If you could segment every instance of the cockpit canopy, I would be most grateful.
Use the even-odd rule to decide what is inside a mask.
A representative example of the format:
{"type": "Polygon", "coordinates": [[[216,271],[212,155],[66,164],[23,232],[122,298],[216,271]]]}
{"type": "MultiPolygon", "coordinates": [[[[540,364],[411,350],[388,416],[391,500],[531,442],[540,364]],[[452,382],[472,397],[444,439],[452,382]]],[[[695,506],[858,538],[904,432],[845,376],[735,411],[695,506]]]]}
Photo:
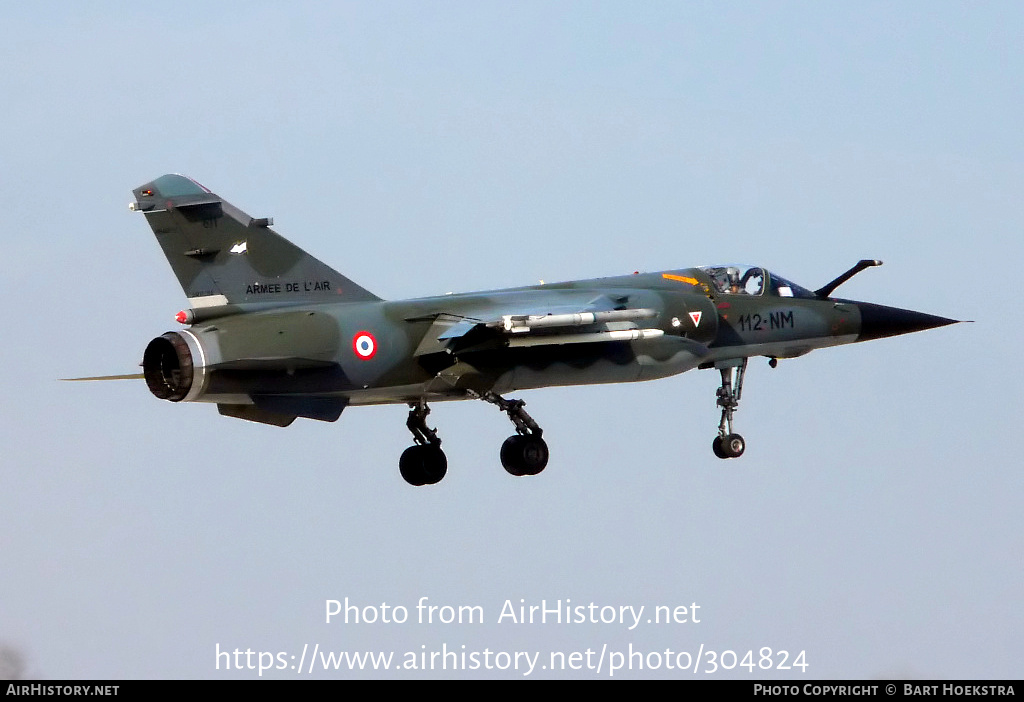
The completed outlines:
{"type": "Polygon", "coordinates": [[[816,298],[814,293],[760,267],[741,265],[724,265],[720,266],[706,266],[699,268],[709,277],[716,292],[723,294],[739,294],[755,296],[765,295],[781,297],[816,298]]]}

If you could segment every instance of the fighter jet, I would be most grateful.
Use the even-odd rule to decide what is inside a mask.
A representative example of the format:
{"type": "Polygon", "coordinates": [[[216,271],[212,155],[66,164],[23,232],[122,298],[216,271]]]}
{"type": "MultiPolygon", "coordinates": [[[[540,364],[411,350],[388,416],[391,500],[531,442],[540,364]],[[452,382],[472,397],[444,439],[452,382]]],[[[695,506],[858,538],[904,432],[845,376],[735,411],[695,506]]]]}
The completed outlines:
{"type": "Polygon", "coordinates": [[[155,397],[174,402],[209,402],[226,416],[285,428],[299,417],[333,423],[349,405],[404,404],[410,408],[406,424],[414,439],[398,461],[401,475],[411,485],[435,484],[445,476],[448,464],[437,431],[426,425],[430,402],[473,399],[490,403],[509,416],[516,432],[501,445],[500,460],[507,473],[518,476],[536,475],[545,469],[550,455],[540,426],[508,392],[532,388],[652,380],[696,369],[716,369],[722,377],[716,400],[722,415],[711,447],[717,458],[730,459],[743,455],[746,443],[733,426],[749,358],[765,356],[771,365],[823,348],[940,327],[959,321],[914,311],[831,297],[843,282],[880,261],[864,260],[819,289],[811,291],[756,265],[715,265],[398,301],[383,300],[271,230],[272,219],[250,217],[189,177],[170,173],[135,189],[131,210],[143,213],[190,303],[176,318],[183,327],[154,338],[144,350],[141,375],[155,397]]]}

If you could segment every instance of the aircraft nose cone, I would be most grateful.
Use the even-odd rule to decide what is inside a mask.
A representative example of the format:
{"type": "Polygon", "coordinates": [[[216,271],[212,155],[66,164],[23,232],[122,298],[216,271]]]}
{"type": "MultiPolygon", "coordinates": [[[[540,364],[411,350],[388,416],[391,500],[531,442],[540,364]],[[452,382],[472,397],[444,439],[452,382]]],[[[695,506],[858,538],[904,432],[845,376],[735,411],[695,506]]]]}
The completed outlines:
{"type": "Polygon", "coordinates": [[[861,315],[861,330],[857,341],[864,341],[898,335],[954,324],[961,321],[909,310],[870,303],[857,302],[861,315]]]}

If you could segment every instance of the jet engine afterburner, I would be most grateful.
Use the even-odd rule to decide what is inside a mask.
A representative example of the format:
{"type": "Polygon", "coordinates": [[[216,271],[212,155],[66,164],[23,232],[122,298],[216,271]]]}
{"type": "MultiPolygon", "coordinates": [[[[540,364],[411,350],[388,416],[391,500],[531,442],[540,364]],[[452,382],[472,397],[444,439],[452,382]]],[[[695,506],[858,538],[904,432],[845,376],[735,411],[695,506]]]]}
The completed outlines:
{"type": "Polygon", "coordinates": [[[169,332],[152,340],[145,349],[143,360],[143,374],[149,389],[157,398],[177,402],[187,398],[195,383],[196,367],[192,350],[182,334],[175,332],[169,332]]]}

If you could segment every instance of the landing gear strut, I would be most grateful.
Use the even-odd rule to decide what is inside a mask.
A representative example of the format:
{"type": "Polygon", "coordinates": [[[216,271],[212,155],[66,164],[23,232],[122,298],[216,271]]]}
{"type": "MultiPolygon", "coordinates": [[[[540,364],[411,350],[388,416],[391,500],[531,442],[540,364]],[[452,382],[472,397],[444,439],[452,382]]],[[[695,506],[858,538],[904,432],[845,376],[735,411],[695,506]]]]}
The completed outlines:
{"type": "Polygon", "coordinates": [[[745,449],[744,439],[738,434],[733,432],[733,413],[737,409],[741,395],[743,381],[748,359],[744,358],[734,365],[719,368],[722,380],[721,385],[717,392],[717,405],[723,409],[719,427],[718,436],[713,440],[712,449],[716,456],[723,459],[740,457],[745,449]]]}
{"type": "Polygon", "coordinates": [[[500,411],[506,412],[514,425],[517,433],[504,441],[500,453],[501,462],[506,471],[515,476],[537,475],[546,467],[549,456],[547,444],[542,438],[543,431],[524,409],[525,402],[521,400],[507,400],[494,393],[489,392],[482,395],[482,399],[497,406],[500,411]]]}
{"type": "Polygon", "coordinates": [[[431,410],[423,400],[416,403],[410,403],[410,412],[406,425],[413,435],[415,444],[404,451],[400,458],[399,466],[402,477],[411,485],[418,486],[438,483],[447,473],[447,459],[441,448],[441,442],[435,431],[426,426],[425,419],[431,410]]]}

